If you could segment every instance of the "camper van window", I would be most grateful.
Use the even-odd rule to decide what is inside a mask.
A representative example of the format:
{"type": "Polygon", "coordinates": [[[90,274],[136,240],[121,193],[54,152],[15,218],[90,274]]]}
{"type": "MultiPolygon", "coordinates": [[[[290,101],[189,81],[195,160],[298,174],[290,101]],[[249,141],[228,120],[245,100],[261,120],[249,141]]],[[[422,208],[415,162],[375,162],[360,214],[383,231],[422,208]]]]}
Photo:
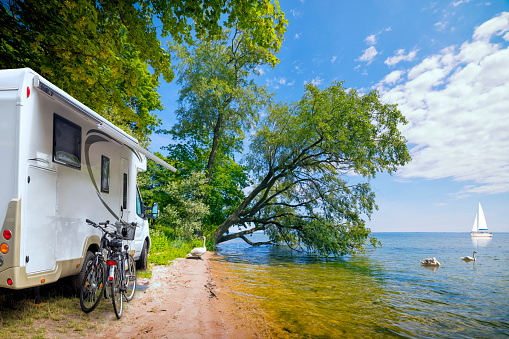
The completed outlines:
{"type": "Polygon", "coordinates": [[[108,193],[109,193],[110,172],[110,159],[107,157],[103,155],[101,159],[101,192],[108,193]]]}
{"type": "Polygon", "coordinates": [[[53,135],[53,161],[61,164],[80,169],[81,167],[81,127],[63,118],[56,114],[54,114],[53,135]]]}
{"type": "Polygon", "coordinates": [[[123,189],[122,204],[122,208],[125,209],[127,208],[127,196],[128,182],[128,178],[127,173],[123,173],[123,189]]]}
{"type": "Polygon", "coordinates": [[[143,204],[139,191],[138,187],[137,186],[137,190],[136,207],[136,214],[142,218],[144,218],[143,209],[143,204]]]}

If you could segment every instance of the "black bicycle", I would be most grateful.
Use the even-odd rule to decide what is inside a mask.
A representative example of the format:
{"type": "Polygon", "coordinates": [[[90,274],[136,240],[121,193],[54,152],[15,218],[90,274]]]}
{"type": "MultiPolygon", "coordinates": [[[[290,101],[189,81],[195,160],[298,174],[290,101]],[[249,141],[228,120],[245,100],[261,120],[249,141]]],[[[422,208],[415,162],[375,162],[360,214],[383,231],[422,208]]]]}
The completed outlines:
{"type": "Polygon", "coordinates": [[[95,254],[94,259],[88,262],[84,279],[81,286],[80,293],[80,306],[85,313],[91,312],[98,304],[103,294],[106,298],[111,299],[116,316],[120,319],[122,315],[122,305],[123,299],[128,302],[133,298],[136,286],[136,268],[134,260],[132,256],[129,252],[129,246],[125,245],[122,252],[122,240],[133,240],[136,227],[136,223],[129,224],[122,222],[115,223],[116,230],[113,231],[108,229],[108,225],[113,226],[109,221],[97,224],[87,218],[86,222],[92,226],[100,229],[103,233],[100,244],[100,249],[95,254]],[[108,284],[108,290],[104,290],[108,284]]]}
{"type": "Polygon", "coordinates": [[[130,302],[134,296],[136,285],[136,265],[133,257],[129,252],[129,246],[124,244],[124,251],[122,251],[122,240],[133,240],[136,228],[136,223],[127,224],[118,221],[115,225],[121,237],[110,241],[110,246],[111,250],[106,262],[109,270],[108,280],[109,290],[109,296],[112,300],[113,308],[118,319],[121,319],[123,308],[123,300],[130,302]]]}

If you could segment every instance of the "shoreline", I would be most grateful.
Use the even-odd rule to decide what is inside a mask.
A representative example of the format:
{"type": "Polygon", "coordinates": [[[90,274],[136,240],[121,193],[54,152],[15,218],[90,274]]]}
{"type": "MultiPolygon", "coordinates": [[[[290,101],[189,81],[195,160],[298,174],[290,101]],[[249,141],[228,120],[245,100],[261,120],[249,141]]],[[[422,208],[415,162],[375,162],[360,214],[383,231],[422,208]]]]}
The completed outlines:
{"type": "Polygon", "coordinates": [[[215,253],[207,252],[202,256],[203,260],[197,259],[178,259],[168,266],[152,266],[152,278],[146,284],[147,279],[140,279],[140,286],[149,285],[144,291],[138,289],[133,300],[130,304],[124,303],[124,313],[121,319],[117,321],[113,312],[106,316],[105,322],[98,330],[97,334],[88,334],[88,338],[203,338],[258,338],[267,337],[268,331],[258,310],[247,303],[242,303],[234,297],[232,286],[228,282],[227,277],[221,275],[226,273],[221,268],[218,262],[212,259],[215,253]]]}

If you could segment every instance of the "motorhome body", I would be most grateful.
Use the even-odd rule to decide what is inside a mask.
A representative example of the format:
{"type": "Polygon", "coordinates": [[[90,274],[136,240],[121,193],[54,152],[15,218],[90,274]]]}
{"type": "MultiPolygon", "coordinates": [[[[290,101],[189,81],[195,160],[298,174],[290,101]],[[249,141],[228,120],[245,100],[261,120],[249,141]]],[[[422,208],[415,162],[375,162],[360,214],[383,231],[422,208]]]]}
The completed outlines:
{"type": "Polygon", "coordinates": [[[146,156],[175,172],[175,169],[140,146],[136,140],[30,69],[0,70],[0,155],[3,160],[0,170],[0,223],[0,281],[0,287],[18,289],[32,287],[53,282],[63,277],[77,275],[82,270],[87,252],[93,252],[99,248],[100,232],[85,223],[85,219],[136,222],[138,226],[135,238],[130,244],[134,251],[134,258],[143,266],[150,246],[147,217],[151,217],[151,209],[143,206],[136,183],[137,172],[146,170],[146,156]]]}

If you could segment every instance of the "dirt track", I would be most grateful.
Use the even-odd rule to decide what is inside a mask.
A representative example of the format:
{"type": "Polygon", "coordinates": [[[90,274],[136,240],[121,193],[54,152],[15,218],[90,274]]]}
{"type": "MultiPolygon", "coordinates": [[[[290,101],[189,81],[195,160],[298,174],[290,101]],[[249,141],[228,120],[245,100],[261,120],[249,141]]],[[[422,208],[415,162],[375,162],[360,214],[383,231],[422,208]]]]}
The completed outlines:
{"type": "MultiPolygon", "coordinates": [[[[122,319],[117,321],[113,312],[110,313],[111,320],[106,322],[104,329],[99,331],[100,335],[88,335],[88,337],[115,338],[249,338],[264,337],[263,333],[243,315],[239,311],[234,301],[228,296],[219,292],[212,278],[210,258],[213,252],[207,252],[202,259],[177,259],[172,266],[155,266],[152,271],[153,275],[145,291],[137,291],[134,299],[124,311],[122,319]]],[[[140,285],[144,283],[141,278],[140,285]]]]}

